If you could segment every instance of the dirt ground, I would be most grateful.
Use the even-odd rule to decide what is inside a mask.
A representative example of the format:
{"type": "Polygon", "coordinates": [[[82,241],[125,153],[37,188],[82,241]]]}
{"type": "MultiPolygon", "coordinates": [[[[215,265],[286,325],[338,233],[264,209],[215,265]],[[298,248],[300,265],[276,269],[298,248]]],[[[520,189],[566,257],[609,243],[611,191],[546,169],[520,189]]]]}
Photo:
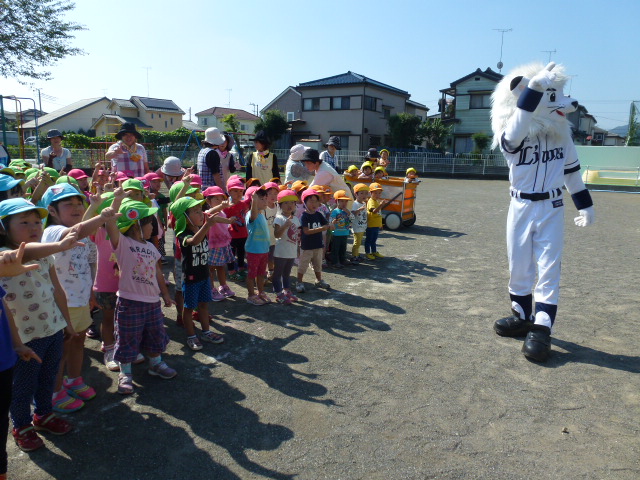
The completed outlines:
{"type": "Polygon", "coordinates": [[[430,479],[639,479],[640,473],[640,326],[638,281],[640,221],[640,195],[593,192],[597,224],[584,230],[573,226],[574,206],[566,199],[566,233],[561,297],[550,360],[543,365],[527,361],[520,352],[522,340],[497,337],[491,328],[494,321],[508,313],[505,225],[509,199],[507,181],[425,179],[418,191],[417,224],[408,229],[380,234],[380,250],[388,258],[324,275],[333,288],[330,292],[310,289],[296,306],[249,307],[242,285],[234,285],[238,298],[211,305],[218,330],[226,334],[226,343],[193,353],[184,346],[184,332],[175,325],[175,310],[165,310],[171,342],[164,359],[180,373],[170,382],[149,376],[142,365],[133,369],[138,392],[129,398],[116,394],[117,376],[101,367],[98,341],[87,340],[86,381],[97,389],[99,395],[80,411],[69,416],[78,428],[66,437],[46,437],[46,448],[27,455],[9,443],[9,478],[24,479],[430,479]]]}

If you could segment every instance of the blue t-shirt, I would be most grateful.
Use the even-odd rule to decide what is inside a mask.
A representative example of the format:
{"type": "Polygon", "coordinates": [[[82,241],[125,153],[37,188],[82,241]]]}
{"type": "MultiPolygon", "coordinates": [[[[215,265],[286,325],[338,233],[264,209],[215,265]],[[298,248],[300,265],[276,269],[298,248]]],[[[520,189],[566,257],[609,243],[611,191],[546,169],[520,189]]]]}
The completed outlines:
{"type": "MultiPolygon", "coordinates": [[[[7,316],[6,315],[4,307],[4,302],[0,301],[0,371],[8,370],[14,366],[17,359],[17,356],[13,348],[13,344],[7,316]]],[[[0,287],[0,300],[5,297],[6,293],[5,290],[0,287]]]]}
{"type": "Polygon", "coordinates": [[[333,236],[348,236],[350,233],[351,220],[350,219],[350,212],[336,207],[330,214],[330,221],[336,220],[335,224],[335,228],[332,232],[333,236]]]}
{"type": "MultiPolygon", "coordinates": [[[[301,224],[301,229],[305,227],[312,229],[318,228],[328,223],[323,214],[317,211],[312,214],[306,211],[302,215],[300,220],[301,224]]],[[[309,235],[304,233],[304,230],[301,230],[301,242],[300,248],[303,250],[311,250],[321,248],[323,248],[323,237],[321,232],[309,235]]]]}
{"type": "Polygon", "coordinates": [[[268,223],[266,218],[263,214],[259,214],[255,220],[250,221],[251,211],[248,211],[245,216],[245,220],[248,232],[248,236],[245,245],[245,251],[250,253],[259,254],[268,253],[271,244],[270,233],[268,223]]]}

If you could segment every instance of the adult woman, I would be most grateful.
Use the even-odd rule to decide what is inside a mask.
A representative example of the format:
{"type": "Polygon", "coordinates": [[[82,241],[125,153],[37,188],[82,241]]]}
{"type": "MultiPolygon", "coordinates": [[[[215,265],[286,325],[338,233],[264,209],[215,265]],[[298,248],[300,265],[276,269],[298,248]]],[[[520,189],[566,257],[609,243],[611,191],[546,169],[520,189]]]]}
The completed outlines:
{"type": "Polygon", "coordinates": [[[345,182],[342,176],[335,171],[331,166],[321,160],[318,151],[314,149],[307,149],[304,153],[301,161],[309,171],[315,174],[315,176],[310,186],[317,185],[330,186],[332,191],[344,190],[349,197],[353,199],[351,191],[345,182]]]}
{"type": "Polygon", "coordinates": [[[304,153],[308,148],[301,144],[297,144],[290,148],[290,154],[285,167],[285,183],[290,185],[299,180],[310,182],[313,177],[301,161],[304,153]]]}
{"type": "Polygon", "coordinates": [[[163,164],[160,168],[156,173],[162,177],[167,188],[170,189],[173,184],[181,179],[184,174],[185,170],[181,165],[181,162],[179,158],[174,156],[170,156],[165,159],[163,164]]]}
{"type": "Polygon", "coordinates": [[[270,152],[269,149],[271,142],[264,131],[259,131],[253,139],[256,151],[252,153],[246,167],[246,178],[257,178],[263,186],[273,178],[280,176],[276,155],[270,152]]]}
{"type": "Polygon", "coordinates": [[[335,169],[336,167],[336,151],[341,150],[340,137],[336,136],[331,136],[328,141],[325,145],[326,150],[320,154],[320,159],[335,169]]]}
{"type": "Polygon", "coordinates": [[[226,191],[226,181],[233,172],[239,167],[230,151],[233,145],[233,139],[228,135],[220,132],[218,128],[210,128],[205,131],[205,139],[203,142],[203,147],[198,154],[197,163],[197,170],[203,181],[203,190],[211,186],[217,186],[226,191]]]}
{"type": "Polygon", "coordinates": [[[52,129],[47,132],[47,137],[50,142],[50,146],[41,150],[41,157],[44,164],[47,167],[53,168],[59,172],[63,170],[67,172],[72,169],[71,152],[67,149],[62,147],[61,143],[64,137],[60,131],[56,129],[52,129]]]}
{"type": "Polygon", "coordinates": [[[120,130],[115,136],[119,141],[110,146],[105,156],[106,159],[111,161],[114,170],[123,172],[127,171],[133,173],[133,177],[141,177],[149,172],[149,168],[146,151],[143,145],[137,143],[137,140],[142,140],[142,136],[136,129],[135,124],[126,121],[122,126],[120,130]]]}

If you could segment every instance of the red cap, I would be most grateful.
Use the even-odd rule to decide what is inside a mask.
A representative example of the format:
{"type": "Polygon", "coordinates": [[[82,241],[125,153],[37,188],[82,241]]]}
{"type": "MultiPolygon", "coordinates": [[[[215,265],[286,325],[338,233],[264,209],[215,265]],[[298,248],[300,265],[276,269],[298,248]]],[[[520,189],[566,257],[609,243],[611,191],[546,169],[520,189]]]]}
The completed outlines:
{"type": "Polygon", "coordinates": [[[226,195],[222,189],[220,187],[216,186],[210,186],[202,192],[203,195],[206,199],[206,197],[217,196],[221,195],[226,197],[226,195]]]}
{"type": "Polygon", "coordinates": [[[84,178],[88,178],[88,176],[83,170],[79,169],[71,169],[68,173],[68,175],[77,180],[83,179],[84,178]]]}

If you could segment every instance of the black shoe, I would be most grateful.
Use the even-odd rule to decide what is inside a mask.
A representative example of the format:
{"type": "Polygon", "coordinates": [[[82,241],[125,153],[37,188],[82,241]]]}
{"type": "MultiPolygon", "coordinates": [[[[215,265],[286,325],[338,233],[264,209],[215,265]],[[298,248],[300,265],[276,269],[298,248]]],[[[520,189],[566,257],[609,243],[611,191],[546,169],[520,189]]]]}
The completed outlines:
{"type": "Polygon", "coordinates": [[[86,333],[86,337],[93,339],[98,339],[100,338],[100,334],[98,329],[96,325],[95,324],[91,324],[87,330],[86,333]]]}
{"type": "Polygon", "coordinates": [[[551,350],[551,332],[550,328],[542,325],[533,325],[525,340],[522,349],[523,354],[529,359],[541,362],[545,362],[549,358],[551,350]]]}
{"type": "Polygon", "coordinates": [[[514,337],[521,337],[527,335],[533,325],[532,321],[521,319],[518,312],[512,309],[512,316],[497,320],[494,324],[494,329],[497,334],[501,336],[514,337]]]}

